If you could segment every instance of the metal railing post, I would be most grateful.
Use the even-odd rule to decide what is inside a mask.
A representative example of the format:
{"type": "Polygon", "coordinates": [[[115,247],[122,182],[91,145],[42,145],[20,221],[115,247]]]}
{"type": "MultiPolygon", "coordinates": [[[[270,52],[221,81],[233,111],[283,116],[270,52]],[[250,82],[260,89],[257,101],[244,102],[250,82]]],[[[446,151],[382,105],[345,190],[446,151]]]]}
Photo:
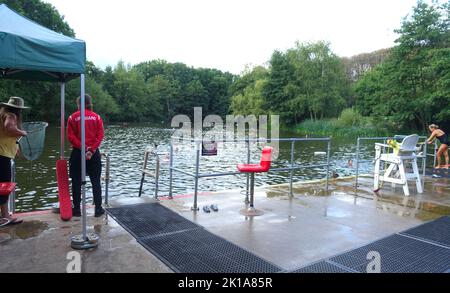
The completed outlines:
{"type": "Polygon", "coordinates": [[[422,161],[423,175],[422,174],[423,180],[423,185],[424,187],[426,172],[427,158],[428,154],[428,150],[427,141],[425,141],[424,145],[424,149],[422,161]]]}
{"type": "MultiPolygon", "coordinates": [[[[250,174],[247,173],[246,176],[246,194],[245,203],[247,204],[249,203],[250,187],[250,174]]],[[[247,138],[246,142],[247,152],[247,164],[250,164],[251,159],[250,142],[247,138]]]]}
{"type": "Polygon", "coordinates": [[[360,152],[360,139],[358,136],[357,142],[356,159],[356,169],[355,186],[356,191],[358,188],[358,184],[359,170],[360,152]]]}
{"type": "Polygon", "coordinates": [[[435,168],[437,160],[437,151],[438,149],[437,142],[435,139],[434,144],[434,156],[433,169],[435,168]]]}
{"type": "Polygon", "coordinates": [[[250,209],[254,209],[254,196],[255,180],[255,173],[251,173],[250,176],[251,176],[250,179],[251,183],[250,181],[250,209]]]}
{"type": "Polygon", "coordinates": [[[60,159],[63,160],[65,159],[65,130],[66,132],[65,125],[65,84],[63,81],[61,84],[60,96],[61,95],[61,106],[60,110],[61,114],[60,119],[61,119],[60,124],[61,129],[60,130],[60,159]]]}
{"type": "Polygon", "coordinates": [[[290,178],[289,193],[290,197],[293,197],[293,179],[294,171],[292,168],[294,167],[294,163],[295,157],[294,159],[295,145],[295,141],[292,141],[291,144],[291,156],[290,161],[291,165],[290,178]]]}
{"type": "Polygon", "coordinates": [[[104,154],[104,155],[106,159],[106,164],[105,169],[106,167],[105,174],[105,206],[108,206],[109,204],[109,192],[110,174],[110,158],[108,154],[104,154]]]}
{"type": "MultiPolygon", "coordinates": [[[[301,170],[311,168],[318,168],[316,167],[326,168],[327,175],[326,178],[326,191],[329,192],[329,183],[330,175],[331,145],[332,143],[330,138],[288,138],[284,139],[277,139],[278,141],[291,142],[291,163],[285,168],[276,168],[270,169],[270,172],[284,172],[293,173],[297,170],[301,170]],[[316,141],[327,142],[328,146],[327,153],[327,162],[322,164],[299,165],[295,165],[295,142],[304,142],[309,142],[316,141]]],[[[201,148],[202,141],[197,139],[195,140],[189,140],[190,143],[194,142],[195,144],[196,157],[195,172],[191,173],[181,169],[173,167],[174,163],[173,156],[173,142],[171,145],[171,163],[170,161],[171,169],[170,167],[171,173],[176,172],[192,177],[194,176],[195,184],[193,205],[191,209],[194,211],[198,211],[199,178],[209,178],[227,176],[233,176],[242,174],[242,172],[228,172],[210,173],[200,174],[201,148]]],[[[247,143],[247,162],[250,162],[250,142],[259,142],[259,139],[245,139],[241,140],[232,140],[235,142],[243,142],[247,143]]],[[[248,195],[250,198],[251,192],[251,185],[249,181],[248,187],[250,191],[248,195]]],[[[291,183],[291,191],[293,188],[293,176],[292,174],[291,183]]],[[[173,187],[172,177],[170,187],[173,187]]],[[[249,197],[248,204],[252,201],[249,197]]]]}
{"type": "Polygon", "coordinates": [[[200,157],[201,145],[200,147],[201,142],[196,142],[196,159],[195,176],[195,180],[194,199],[194,204],[192,208],[193,211],[197,211],[199,210],[197,202],[198,200],[198,189],[199,173],[200,157]]]}
{"type": "Polygon", "coordinates": [[[328,195],[329,189],[329,179],[330,173],[330,164],[331,146],[331,140],[328,141],[327,154],[327,169],[326,186],[326,195],[328,195]]]}
{"type": "Polygon", "coordinates": [[[169,199],[173,199],[173,171],[174,159],[173,143],[173,139],[171,139],[170,148],[170,152],[169,175],[169,193],[168,195],[169,199]]]}
{"type": "Polygon", "coordinates": [[[147,168],[148,160],[148,159],[150,152],[147,150],[144,155],[144,161],[143,165],[142,174],[140,185],[138,197],[141,197],[142,195],[143,190],[143,186],[145,179],[146,173],[145,173],[147,168]]]}
{"type": "MultiPolygon", "coordinates": [[[[15,202],[16,196],[15,187],[9,197],[9,212],[13,214],[15,214],[16,206],[15,202]]],[[[16,174],[15,161],[13,160],[11,160],[11,182],[16,182],[16,174]]]]}
{"type": "Polygon", "coordinates": [[[155,193],[154,197],[157,201],[158,199],[159,184],[160,168],[160,158],[158,154],[156,154],[156,158],[155,175],[155,193]]]}

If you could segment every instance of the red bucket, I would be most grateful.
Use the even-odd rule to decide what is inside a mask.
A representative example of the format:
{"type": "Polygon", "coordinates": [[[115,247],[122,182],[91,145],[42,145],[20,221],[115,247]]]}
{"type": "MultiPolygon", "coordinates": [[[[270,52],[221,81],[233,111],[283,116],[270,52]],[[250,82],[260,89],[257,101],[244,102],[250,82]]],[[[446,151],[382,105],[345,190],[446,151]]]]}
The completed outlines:
{"type": "Polygon", "coordinates": [[[16,186],[16,183],[10,182],[6,182],[8,183],[0,183],[0,196],[7,196],[12,192],[13,192],[16,186]]]}

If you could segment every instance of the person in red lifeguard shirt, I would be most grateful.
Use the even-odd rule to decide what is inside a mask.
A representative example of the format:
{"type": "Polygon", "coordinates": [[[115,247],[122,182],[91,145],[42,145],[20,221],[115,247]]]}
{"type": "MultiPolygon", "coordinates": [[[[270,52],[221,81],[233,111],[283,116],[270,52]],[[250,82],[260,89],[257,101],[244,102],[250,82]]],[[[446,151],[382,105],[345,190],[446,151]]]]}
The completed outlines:
{"type": "MultiPolygon", "coordinates": [[[[101,160],[101,156],[99,148],[104,137],[104,131],[102,118],[93,111],[92,102],[92,98],[86,94],[85,97],[85,109],[86,149],[86,170],[92,184],[95,209],[95,217],[100,217],[106,212],[102,207],[101,172],[102,168],[101,160]]],[[[81,217],[81,212],[80,208],[81,200],[81,125],[80,97],[77,98],[78,111],[74,113],[69,117],[67,130],[68,134],[68,138],[73,148],[70,159],[70,176],[72,179],[73,217],[81,217]]]]}

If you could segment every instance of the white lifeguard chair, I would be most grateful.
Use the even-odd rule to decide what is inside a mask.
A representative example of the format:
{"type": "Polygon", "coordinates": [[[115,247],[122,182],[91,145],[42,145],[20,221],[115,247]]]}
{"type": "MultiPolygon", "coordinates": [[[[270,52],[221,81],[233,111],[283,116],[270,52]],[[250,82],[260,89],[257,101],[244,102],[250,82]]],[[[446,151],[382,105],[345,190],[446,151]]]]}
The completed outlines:
{"type": "Polygon", "coordinates": [[[410,194],[408,186],[408,181],[415,180],[418,193],[423,193],[423,188],[421,183],[417,160],[416,151],[418,150],[417,146],[419,139],[419,135],[412,135],[405,137],[399,147],[394,149],[392,146],[386,144],[376,143],[375,146],[376,151],[374,181],[374,191],[378,191],[381,187],[379,182],[391,182],[393,185],[398,184],[402,185],[405,196],[409,196],[410,194]],[[382,161],[386,164],[387,168],[386,171],[382,173],[381,166],[382,161]],[[407,163],[410,163],[412,168],[413,173],[407,173],[407,163]],[[393,149],[393,153],[384,153],[383,151],[390,148],[393,149]]]}

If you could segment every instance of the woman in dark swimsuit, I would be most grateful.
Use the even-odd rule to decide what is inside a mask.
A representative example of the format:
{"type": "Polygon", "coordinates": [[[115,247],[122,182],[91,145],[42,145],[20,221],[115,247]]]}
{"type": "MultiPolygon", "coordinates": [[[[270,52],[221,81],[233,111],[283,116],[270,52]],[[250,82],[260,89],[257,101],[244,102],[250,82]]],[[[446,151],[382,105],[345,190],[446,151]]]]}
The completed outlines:
{"type": "Polygon", "coordinates": [[[438,128],[440,127],[432,123],[429,127],[430,132],[432,132],[431,137],[426,141],[430,144],[434,142],[436,138],[437,139],[441,142],[441,146],[436,154],[437,158],[437,164],[436,169],[442,168],[447,169],[449,168],[449,158],[448,149],[450,144],[449,137],[445,132],[438,128]],[[441,167],[441,155],[444,155],[445,161],[445,165],[441,167]]]}

